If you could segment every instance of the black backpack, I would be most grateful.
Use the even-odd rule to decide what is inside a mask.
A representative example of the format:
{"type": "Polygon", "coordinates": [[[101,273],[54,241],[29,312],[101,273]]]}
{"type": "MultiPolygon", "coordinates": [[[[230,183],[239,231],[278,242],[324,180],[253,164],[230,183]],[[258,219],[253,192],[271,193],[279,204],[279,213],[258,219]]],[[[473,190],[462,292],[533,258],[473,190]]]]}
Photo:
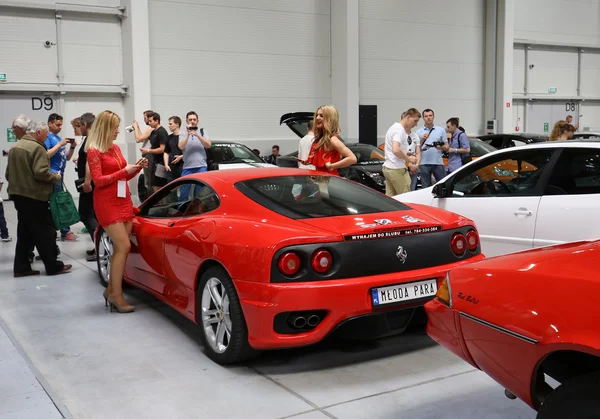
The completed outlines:
{"type": "MultiPolygon", "coordinates": [[[[472,157],[471,152],[469,153],[465,153],[461,154],[461,161],[463,166],[472,161],[472,157]]],[[[460,141],[460,135],[464,135],[463,134],[466,136],[466,134],[463,129],[462,131],[458,138],[460,141]]],[[[467,142],[470,143],[468,137],[467,135],[467,142]]]]}

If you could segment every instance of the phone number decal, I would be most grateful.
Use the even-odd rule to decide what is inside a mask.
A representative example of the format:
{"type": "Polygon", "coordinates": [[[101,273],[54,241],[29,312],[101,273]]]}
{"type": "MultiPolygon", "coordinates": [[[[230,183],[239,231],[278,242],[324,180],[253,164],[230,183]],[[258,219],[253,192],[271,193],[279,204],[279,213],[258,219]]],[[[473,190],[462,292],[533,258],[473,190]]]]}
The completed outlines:
{"type": "Polygon", "coordinates": [[[365,234],[349,235],[344,237],[345,241],[367,240],[382,239],[403,236],[421,234],[435,232],[441,230],[441,226],[433,226],[431,227],[417,228],[405,230],[399,230],[380,232],[365,234]]]}

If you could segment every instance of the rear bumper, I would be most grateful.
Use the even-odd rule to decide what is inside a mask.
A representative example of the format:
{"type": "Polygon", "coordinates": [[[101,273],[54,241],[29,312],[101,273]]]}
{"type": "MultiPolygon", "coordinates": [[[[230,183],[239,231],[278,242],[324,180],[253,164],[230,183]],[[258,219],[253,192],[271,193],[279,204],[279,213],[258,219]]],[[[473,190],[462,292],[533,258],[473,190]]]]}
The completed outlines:
{"type": "Polygon", "coordinates": [[[464,264],[479,261],[485,256],[478,255],[467,260],[452,264],[400,273],[336,280],[293,283],[261,283],[238,280],[235,283],[248,329],[249,344],[256,349],[271,349],[303,346],[317,343],[337,329],[347,334],[354,328],[358,335],[372,338],[384,335],[402,332],[412,317],[416,307],[420,307],[430,299],[408,301],[402,304],[380,308],[373,308],[370,293],[371,288],[436,278],[440,285],[448,270],[464,264]],[[320,312],[325,314],[316,327],[308,331],[297,333],[280,333],[276,331],[276,316],[293,312],[320,312]]]}

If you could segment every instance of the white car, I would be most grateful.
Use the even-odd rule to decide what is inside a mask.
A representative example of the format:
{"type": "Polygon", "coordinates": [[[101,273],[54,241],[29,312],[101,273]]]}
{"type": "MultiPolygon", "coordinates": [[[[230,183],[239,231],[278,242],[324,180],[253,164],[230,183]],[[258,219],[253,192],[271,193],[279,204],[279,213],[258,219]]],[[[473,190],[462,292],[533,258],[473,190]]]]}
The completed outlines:
{"type": "Polygon", "coordinates": [[[474,220],[480,235],[483,253],[489,257],[544,246],[574,241],[600,238],[600,224],[598,220],[600,205],[600,139],[539,143],[495,151],[469,163],[431,187],[398,195],[393,198],[403,202],[424,204],[448,210],[474,220]]]}

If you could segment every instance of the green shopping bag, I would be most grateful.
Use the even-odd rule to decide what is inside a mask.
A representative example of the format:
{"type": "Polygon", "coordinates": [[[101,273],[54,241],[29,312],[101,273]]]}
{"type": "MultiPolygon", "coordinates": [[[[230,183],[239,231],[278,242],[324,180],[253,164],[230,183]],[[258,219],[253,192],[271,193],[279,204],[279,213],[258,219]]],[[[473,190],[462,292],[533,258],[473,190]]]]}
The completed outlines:
{"type": "Polygon", "coordinates": [[[51,214],[57,231],[63,228],[69,227],[79,222],[80,220],[79,214],[73,199],[71,195],[66,188],[63,181],[63,191],[57,192],[53,192],[50,197],[50,206],[51,214]]]}

